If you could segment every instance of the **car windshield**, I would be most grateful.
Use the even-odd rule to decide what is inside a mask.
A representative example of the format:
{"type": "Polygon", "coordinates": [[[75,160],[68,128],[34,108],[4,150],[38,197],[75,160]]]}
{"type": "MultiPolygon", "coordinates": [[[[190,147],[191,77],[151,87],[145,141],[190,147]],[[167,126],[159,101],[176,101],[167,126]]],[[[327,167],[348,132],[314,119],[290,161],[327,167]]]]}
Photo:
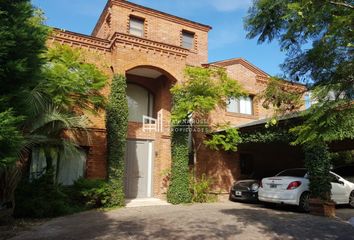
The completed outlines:
{"type": "Polygon", "coordinates": [[[249,175],[247,179],[262,179],[262,178],[274,176],[278,173],[279,173],[279,169],[277,170],[269,170],[259,171],[253,172],[253,173],[249,175]]]}
{"type": "Polygon", "coordinates": [[[277,176],[283,176],[300,177],[304,177],[306,175],[307,171],[306,169],[287,169],[289,170],[285,170],[276,175],[277,176]]]}
{"type": "Polygon", "coordinates": [[[346,166],[344,167],[339,167],[332,170],[332,171],[341,176],[344,177],[350,176],[354,176],[354,166],[346,166]]]}
{"type": "Polygon", "coordinates": [[[354,183],[354,166],[343,166],[333,169],[332,171],[340,176],[345,179],[349,181],[354,183]]]}
{"type": "Polygon", "coordinates": [[[350,176],[346,177],[343,177],[344,179],[352,183],[354,183],[354,176],[350,176]]]}

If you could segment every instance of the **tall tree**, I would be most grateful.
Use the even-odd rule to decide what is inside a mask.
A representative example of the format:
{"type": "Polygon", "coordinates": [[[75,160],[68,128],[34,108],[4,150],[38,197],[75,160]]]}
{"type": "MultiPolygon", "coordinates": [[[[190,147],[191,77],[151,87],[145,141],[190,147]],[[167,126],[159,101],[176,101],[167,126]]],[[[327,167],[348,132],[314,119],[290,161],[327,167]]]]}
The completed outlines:
{"type": "MultiPolygon", "coordinates": [[[[354,109],[353,105],[354,91],[354,71],[353,44],[354,8],[353,1],[341,0],[256,0],[249,10],[249,14],[245,19],[245,26],[249,38],[258,38],[258,42],[278,40],[282,50],[287,53],[287,57],[282,66],[286,78],[296,81],[300,81],[308,83],[312,96],[316,103],[309,110],[302,113],[304,122],[290,130],[297,136],[293,144],[302,144],[306,153],[305,162],[313,182],[310,186],[312,195],[326,200],[330,200],[330,179],[324,176],[329,176],[329,169],[328,151],[326,146],[329,142],[347,139],[354,139],[354,109]],[[322,157],[312,158],[316,155],[322,157]]],[[[296,97],[294,92],[287,93],[278,85],[270,84],[264,95],[266,105],[271,105],[281,114],[285,114],[289,106],[295,106],[302,94],[296,97]]]]}
{"type": "Polygon", "coordinates": [[[25,109],[24,104],[24,93],[28,92],[38,83],[41,64],[41,59],[40,55],[45,49],[45,43],[49,29],[41,24],[43,19],[37,10],[31,5],[30,0],[4,0],[0,2],[0,85],[0,172],[0,205],[2,208],[4,203],[7,208],[13,209],[14,202],[13,201],[14,190],[17,185],[19,177],[19,172],[14,164],[19,156],[19,150],[25,141],[22,132],[18,127],[23,123],[24,117],[22,115],[21,110],[25,109]]]}
{"type": "Polygon", "coordinates": [[[37,84],[39,80],[38,76],[40,72],[40,68],[42,63],[40,55],[45,49],[45,43],[48,32],[48,28],[42,25],[42,17],[39,11],[32,6],[29,0],[4,0],[0,2],[0,85],[0,123],[1,127],[0,136],[0,163],[8,165],[13,164],[18,157],[18,150],[23,143],[23,139],[22,134],[18,127],[24,119],[21,110],[25,109],[24,105],[24,93],[27,92],[37,84]]]}
{"type": "Polygon", "coordinates": [[[76,50],[63,46],[53,46],[48,52],[46,48],[47,36],[50,32],[49,28],[43,25],[43,18],[42,13],[31,5],[30,0],[2,0],[0,4],[0,81],[1,85],[0,92],[0,182],[1,189],[0,194],[0,205],[13,203],[13,193],[18,181],[19,173],[15,163],[19,158],[19,153],[24,149],[28,150],[34,147],[41,147],[45,149],[48,165],[51,165],[51,154],[53,150],[63,153],[74,153],[76,149],[74,133],[64,139],[62,131],[70,129],[72,133],[78,130],[83,130],[87,125],[87,119],[84,115],[86,111],[94,112],[104,106],[105,100],[100,91],[105,85],[107,77],[103,74],[92,64],[86,62],[81,51],[76,50]]]}
{"type": "Polygon", "coordinates": [[[23,96],[20,92],[27,91],[35,86],[39,80],[38,76],[42,62],[40,55],[46,49],[45,44],[49,29],[42,24],[43,18],[40,11],[34,8],[29,0],[2,0],[0,3],[0,81],[1,84],[0,93],[1,98],[6,100],[0,101],[0,111],[7,108],[16,106],[14,110],[17,111],[17,106],[23,96]]]}
{"type": "Polygon", "coordinates": [[[0,112],[0,168],[5,167],[12,164],[17,160],[18,156],[18,151],[22,145],[24,141],[21,131],[17,127],[23,119],[20,117],[14,117],[12,110],[7,110],[9,111],[0,112]]]}
{"type": "MultiPolygon", "coordinates": [[[[245,26],[249,38],[258,38],[258,42],[278,40],[282,50],[287,53],[287,58],[282,66],[286,77],[294,81],[308,82],[313,98],[319,103],[310,109],[305,118],[305,123],[295,130],[299,136],[296,142],[300,144],[317,140],[326,142],[348,138],[354,139],[354,110],[352,102],[354,97],[354,52],[353,46],[354,6],[352,1],[312,0],[257,0],[249,10],[249,14],[245,19],[245,26]]],[[[289,105],[268,90],[268,100],[273,101],[273,107],[282,108],[284,103],[289,105]]],[[[287,102],[290,98],[284,98],[287,102]]]]}

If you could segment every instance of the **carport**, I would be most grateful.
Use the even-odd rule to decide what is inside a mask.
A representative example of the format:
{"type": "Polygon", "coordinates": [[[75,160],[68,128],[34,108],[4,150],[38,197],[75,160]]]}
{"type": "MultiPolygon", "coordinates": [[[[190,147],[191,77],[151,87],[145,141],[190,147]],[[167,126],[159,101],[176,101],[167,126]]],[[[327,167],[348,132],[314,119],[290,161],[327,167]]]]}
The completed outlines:
{"type": "Polygon", "coordinates": [[[243,144],[239,146],[239,156],[240,162],[241,178],[246,177],[253,173],[275,173],[288,168],[299,168],[304,167],[304,158],[303,153],[300,147],[293,147],[286,143],[280,142],[274,142],[272,143],[253,143],[243,144]]]}
{"type": "MultiPolygon", "coordinates": [[[[280,171],[289,168],[299,168],[304,167],[304,154],[301,146],[293,146],[289,143],[292,141],[292,136],[288,133],[288,129],[302,122],[301,116],[295,115],[291,115],[278,120],[277,126],[270,126],[266,127],[267,123],[270,119],[264,119],[237,126],[242,137],[242,138],[247,140],[238,146],[238,150],[240,162],[241,177],[247,177],[253,172],[270,173],[280,171]]],[[[336,152],[352,150],[354,149],[354,139],[347,139],[345,140],[331,143],[329,146],[331,152],[336,152]]]]}
{"type": "Polygon", "coordinates": [[[238,129],[243,141],[238,147],[237,155],[239,160],[239,172],[238,179],[248,178],[251,174],[262,175],[274,174],[282,170],[289,168],[299,168],[304,167],[304,155],[300,146],[292,146],[289,144],[290,140],[286,129],[300,120],[297,118],[286,118],[280,120],[276,126],[266,127],[267,122],[271,119],[263,119],[240,125],[233,126],[238,129]]]}
{"type": "MultiPolygon", "coordinates": [[[[279,119],[276,125],[265,127],[270,119],[264,119],[251,122],[247,124],[232,126],[238,130],[243,142],[237,145],[237,152],[227,151],[215,151],[203,146],[198,151],[198,159],[196,167],[196,171],[199,175],[206,174],[213,182],[212,188],[213,192],[218,193],[228,194],[230,188],[234,181],[256,177],[261,177],[270,176],[288,168],[304,168],[305,155],[301,146],[292,146],[290,143],[295,140],[295,136],[289,133],[289,129],[297,125],[301,124],[302,120],[299,115],[293,114],[279,119]]],[[[339,152],[354,149],[354,139],[351,139],[329,144],[330,152],[339,152]]],[[[219,130],[213,134],[224,134],[225,130],[219,130]]]]}

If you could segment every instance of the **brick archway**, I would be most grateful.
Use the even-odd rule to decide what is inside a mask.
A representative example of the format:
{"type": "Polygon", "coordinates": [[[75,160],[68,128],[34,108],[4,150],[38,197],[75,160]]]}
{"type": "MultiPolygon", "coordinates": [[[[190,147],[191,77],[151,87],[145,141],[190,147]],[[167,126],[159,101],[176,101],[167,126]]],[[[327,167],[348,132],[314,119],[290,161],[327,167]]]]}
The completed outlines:
{"type": "Polygon", "coordinates": [[[132,67],[127,70],[126,69],[126,74],[128,74],[132,72],[136,71],[140,69],[145,69],[147,70],[159,72],[162,75],[166,76],[171,83],[174,84],[178,82],[177,77],[174,76],[174,74],[167,70],[163,69],[163,68],[152,65],[137,65],[133,67],[132,67]]]}
{"type": "MultiPolygon", "coordinates": [[[[153,94],[153,111],[150,117],[156,121],[158,127],[154,130],[150,131],[145,131],[144,126],[144,121],[139,121],[139,118],[131,118],[129,121],[128,134],[127,138],[131,146],[149,146],[146,153],[141,153],[142,150],[138,147],[131,147],[126,158],[126,163],[128,167],[126,170],[126,181],[127,197],[159,197],[165,192],[164,177],[160,174],[171,167],[171,152],[170,125],[172,102],[172,97],[170,89],[178,80],[169,72],[159,67],[148,65],[137,65],[125,71],[128,85],[138,85],[148,90],[148,92],[153,94]],[[135,172],[139,172],[143,174],[135,176],[135,172]],[[139,177],[139,181],[135,180],[139,177]]],[[[133,109],[139,99],[132,96],[141,96],[132,94],[131,101],[128,94],[128,100],[133,102],[131,109],[133,109]]],[[[149,109],[150,104],[146,107],[149,109]]]]}

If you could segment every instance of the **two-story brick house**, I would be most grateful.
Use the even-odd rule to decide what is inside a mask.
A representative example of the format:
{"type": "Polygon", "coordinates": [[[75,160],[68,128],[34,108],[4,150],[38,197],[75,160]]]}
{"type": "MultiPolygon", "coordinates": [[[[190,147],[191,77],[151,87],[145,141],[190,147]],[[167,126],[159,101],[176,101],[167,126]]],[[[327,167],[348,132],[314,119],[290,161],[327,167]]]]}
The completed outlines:
{"type": "MultiPolygon", "coordinates": [[[[128,139],[126,159],[127,171],[125,183],[127,198],[146,197],[161,197],[166,189],[163,172],[171,167],[171,135],[168,127],[170,122],[171,98],[170,88],[174,84],[184,80],[184,70],[187,65],[208,67],[208,33],[212,27],[122,0],[109,0],[104,9],[91,36],[76,33],[57,29],[50,38],[49,45],[56,43],[64,44],[83,49],[90,62],[95,63],[110,76],[114,74],[124,74],[127,79],[128,88],[127,93],[129,105],[129,120],[128,139]],[[159,129],[155,131],[143,131],[143,115],[157,120],[159,129]]],[[[214,123],[228,121],[235,125],[249,122],[264,118],[271,115],[253,98],[266,87],[269,76],[264,72],[243,59],[232,59],[209,64],[226,69],[230,77],[238,80],[249,93],[249,97],[232,100],[226,111],[218,108],[211,114],[211,118],[214,123]]],[[[105,113],[101,112],[98,116],[89,116],[93,124],[90,129],[91,142],[82,141],[81,145],[89,149],[86,159],[84,175],[88,178],[105,178],[107,174],[106,149],[105,113]]],[[[220,189],[226,190],[238,175],[239,168],[236,154],[224,157],[222,153],[218,155],[217,163],[208,160],[211,156],[210,150],[203,148],[197,154],[196,171],[209,173],[210,168],[214,168],[213,174],[220,189]]],[[[108,86],[104,92],[107,96],[110,91],[108,86]]]]}

